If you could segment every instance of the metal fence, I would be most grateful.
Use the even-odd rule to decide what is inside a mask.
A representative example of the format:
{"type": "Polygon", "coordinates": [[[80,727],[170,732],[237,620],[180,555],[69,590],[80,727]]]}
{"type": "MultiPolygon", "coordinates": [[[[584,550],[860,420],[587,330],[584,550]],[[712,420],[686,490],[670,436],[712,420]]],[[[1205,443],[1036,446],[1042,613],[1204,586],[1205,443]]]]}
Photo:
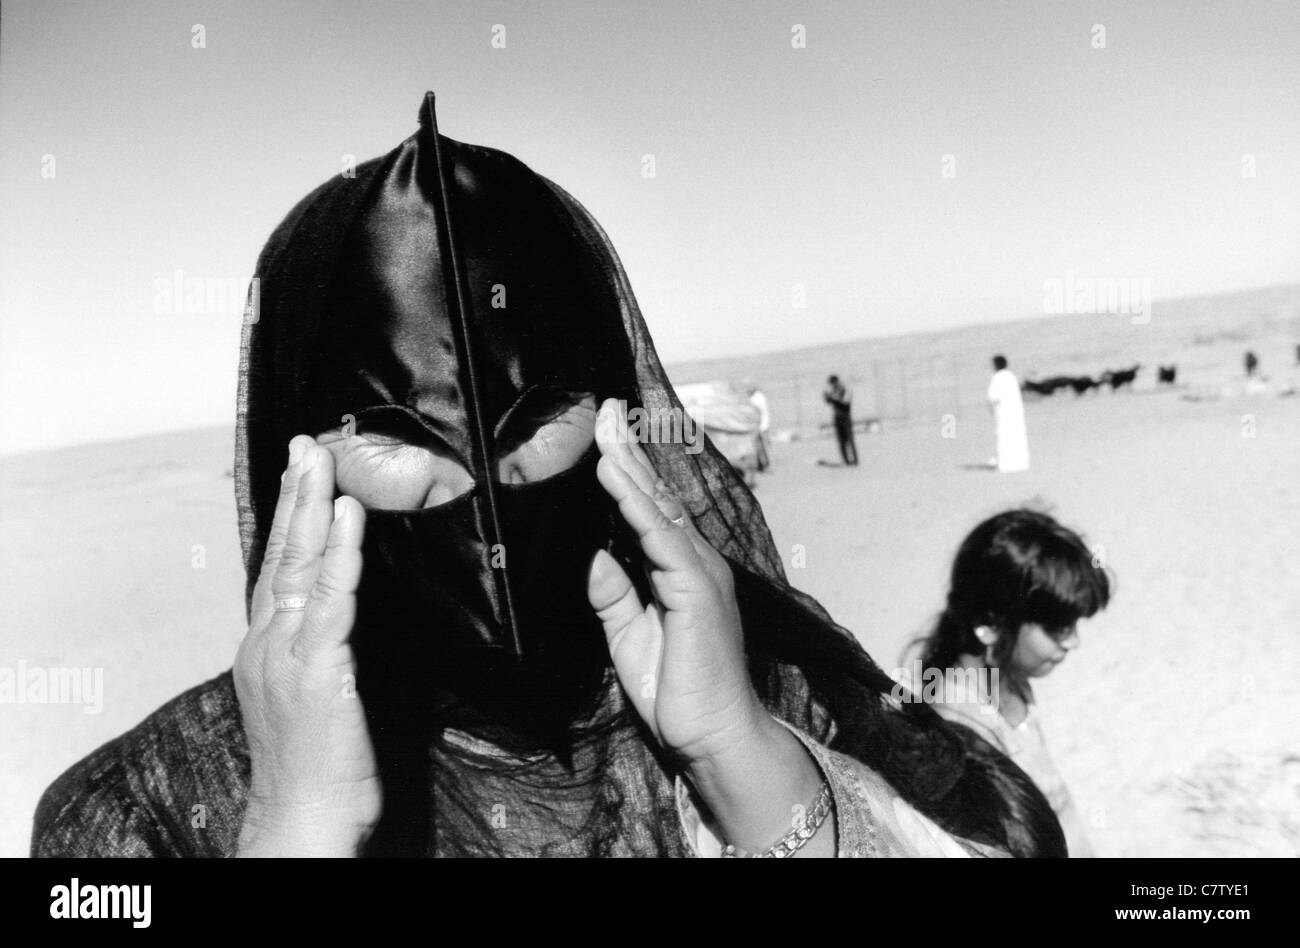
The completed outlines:
{"type": "MultiPolygon", "coordinates": [[[[976,366],[960,371],[956,361],[949,358],[928,359],[880,359],[855,366],[849,365],[836,373],[852,393],[853,416],[856,421],[875,419],[885,424],[898,424],[942,419],[945,414],[960,415],[981,403],[987,377],[976,366]]],[[[800,437],[810,437],[829,427],[832,413],[822,397],[826,387],[826,374],[769,374],[755,376],[754,380],[768,400],[773,430],[788,429],[800,437]]]]}

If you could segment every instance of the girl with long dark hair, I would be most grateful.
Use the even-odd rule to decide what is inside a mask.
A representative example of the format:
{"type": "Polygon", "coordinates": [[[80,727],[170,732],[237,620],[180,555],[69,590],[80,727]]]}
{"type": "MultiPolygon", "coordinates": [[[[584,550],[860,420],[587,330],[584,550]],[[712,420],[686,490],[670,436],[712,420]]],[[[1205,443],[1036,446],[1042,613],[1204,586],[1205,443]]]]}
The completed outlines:
{"type": "Polygon", "coordinates": [[[1079,643],[1078,622],[1101,611],[1109,602],[1112,587],[1105,570],[1078,534],[1041,512],[1016,508],[993,516],[977,526],[960,545],[953,566],[947,602],[932,633],[922,642],[920,661],[933,688],[923,696],[934,703],[940,714],[1005,753],[1029,775],[1047,797],[1062,824],[1070,856],[1092,855],[1076,806],[1047,751],[1034,704],[1031,680],[1051,673],[1079,643]]]}

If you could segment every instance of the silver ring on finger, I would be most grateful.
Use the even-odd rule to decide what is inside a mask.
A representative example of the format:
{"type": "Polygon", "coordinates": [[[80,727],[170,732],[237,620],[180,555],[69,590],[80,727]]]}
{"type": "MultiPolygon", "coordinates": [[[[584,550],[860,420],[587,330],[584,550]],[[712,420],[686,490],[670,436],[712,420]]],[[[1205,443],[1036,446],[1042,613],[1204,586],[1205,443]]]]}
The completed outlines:
{"type": "Polygon", "coordinates": [[[683,527],[685,523],[685,515],[675,518],[671,518],[670,522],[678,527],[683,527]]]}
{"type": "Polygon", "coordinates": [[[308,602],[307,597],[288,597],[274,600],[274,610],[278,612],[283,611],[300,611],[304,610],[308,602]]]}

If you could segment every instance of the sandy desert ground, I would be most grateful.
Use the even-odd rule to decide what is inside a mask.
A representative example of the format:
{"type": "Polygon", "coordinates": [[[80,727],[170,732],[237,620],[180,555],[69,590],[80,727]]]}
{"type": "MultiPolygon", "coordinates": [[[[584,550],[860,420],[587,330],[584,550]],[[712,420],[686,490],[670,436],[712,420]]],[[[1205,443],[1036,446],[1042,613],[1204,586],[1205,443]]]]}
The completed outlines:
{"type": "MultiPolygon", "coordinates": [[[[1085,533],[1119,580],[1113,607],[1082,628],[1082,647],[1038,689],[1049,739],[1103,856],[1300,855],[1300,737],[1293,695],[1300,676],[1300,397],[1281,394],[1300,380],[1294,365],[1300,287],[1193,305],[1176,318],[1126,330],[1074,317],[682,367],[677,380],[752,376],[772,392],[776,424],[801,436],[773,446],[774,465],[756,489],[787,563],[796,544],[804,546],[807,566],[789,571],[889,669],[940,608],[949,560],[964,533],[984,516],[1014,504],[1035,503],[1085,533]],[[998,475],[978,467],[991,454],[991,425],[979,402],[988,354],[1002,349],[1016,367],[1045,374],[1175,360],[1183,367],[1180,388],[1157,390],[1148,368],[1133,391],[1058,397],[1027,406],[1034,468],[1026,474],[998,475]],[[863,464],[855,470],[825,465],[835,446],[819,429],[818,386],[835,365],[855,382],[864,414],[879,400],[882,431],[857,437],[863,464]],[[1259,353],[1269,381],[1252,394],[1240,378],[1241,352],[1249,346],[1259,353]],[[875,363],[896,366],[895,391],[911,398],[903,410],[870,385],[875,363]]],[[[103,669],[103,710],[91,715],[80,705],[0,704],[0,856],[26,853],[32,810],[43,788],[72,762],[184,689],[228,667],[243,631],[242,572],[233,508],[231,431],[221,428],[0,459],[0,598],[0,667],[82,666],[103,669]]]]}
{"type": "Polygon", "coordinates": [[[1241,396],[1210,404],[1188,403],[1169,393],[1135,394],[1030,406],[1032,471],[1008,476],[966,468],[988,454],[989,422],[974,418],[958,439],[944,440],[936,424],[858,438],[862,464],[858,469],[823,467],[810,462],[834,454],[832,440],[776,447],[774,472],[758,488],[777,542],[788,560],[795,544],[804,544],[806,568],[789,571],[793,581],[822,601],[884,667],[893,671],[909,641],[924,632],[943,602],[947,570],[960,539],[980,519],[1013,505],[1035,504],[1082,531],[1118,579],[1112,607],[1081,626],[1081,647],[1036,689],[1051,748],[1091,827],[1099,855],[1300,855],[1300,736],[1293,695],[1300,670],[1300,574],[1295,537],[1300,521],[1300,398],[1259,400],[1241,396]],[[1251,413],[1264,425],[1253,440],[1241,438],[1242,416],[1251,413]]]}

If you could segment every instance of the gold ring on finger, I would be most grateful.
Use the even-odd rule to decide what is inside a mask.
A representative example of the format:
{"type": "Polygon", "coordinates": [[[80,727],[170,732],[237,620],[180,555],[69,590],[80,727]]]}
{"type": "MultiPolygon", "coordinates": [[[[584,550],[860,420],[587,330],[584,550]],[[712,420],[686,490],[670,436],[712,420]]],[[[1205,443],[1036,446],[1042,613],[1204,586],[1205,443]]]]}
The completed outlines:
{"type": "Polygon", "coordinates": [[[289,597],[275,600],[274,611],[299,611],[304,610],[308,602],[307,597],[289,597]]]}

